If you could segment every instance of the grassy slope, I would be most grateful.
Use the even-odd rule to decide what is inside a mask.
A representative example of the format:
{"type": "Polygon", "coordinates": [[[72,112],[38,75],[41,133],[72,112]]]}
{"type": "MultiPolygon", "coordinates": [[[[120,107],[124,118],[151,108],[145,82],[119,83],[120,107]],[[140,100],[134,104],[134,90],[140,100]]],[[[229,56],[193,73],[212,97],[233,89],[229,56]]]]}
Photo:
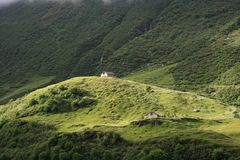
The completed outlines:
{"type": "Polygon", "coordinates": [[[148,84],[154,85],[157,86],[166,87],[170,88],[174,86],[175,82],[174,78],[170,70],[172,68],[177,65],[169,65],[171,66],[162,67],[155,69],[156,68],[151,68],[136,72],[125,77],[123,78],[127,79],[143,83],[148,84]]]}
{"type": "Polygon", "coordinates": [[[0,58],[5,61],[1,61],[1,84],[10,83],[9,85],[13,85],[19,81],[23,80],[27,74],[46,76],[56,76],[55,78],[59,80],[68,77],[68,76],[83,53],[95,47],[101,42],[105,35],[118,25],[128,8],[128,4],[119,3],[116,5],[122,6],[118,8],[114,5],[110,7],[105,6],[99,1],[85,1],[84,5],[74,5],[70,3],[59,4],[57,3],[19,3],[8,8],[4,8],[0,10],[1,23],[0,27],[1,37],[0,58]],[[22,12],[24,9],[24,15],[22,12]]]}
{"type": "Polygon", "coordinates": [[[213,126],[205,127],[204,129],[208,130],[212,130],[217,132],[220,133],[224,134],[228,136],[234,137],[238,142],[240,142],[240,138],[239,135],[240,131],[238,126],[239,124],[239,120],[227,120],[222,122],[224,123],[222,124],[215,125],[213,126]]]}
{"type": "Polygon", "coordinates": [[[135,120],[139,120],[146,114],[152,111],[158,112],[158,113],[167,118],[182,117],[188,117],[210,119],[224,119],[233,117],[232,112],[235,110],[234,107],[226,106],[214,100],[199,96],[195,94],[182,92],[166,89],[159,88],[152,86],[151,91],[147,91],[147,85],[131,81],[127,81],[119,79],[92,77],[94,78],[87,77],[83,78],[74,78],[64,82],[38,90],[15,102],[10,103],[5,107],[7,111],[6,114],[2,114],[3,117],[9,113],[14,113],[14,111],[23,112],[31,112],[35,107],[28,107],[32,99],[48,92],[53,88],[57,88],[63,85],[67,87],[79,88],[80,89],[82,88],[91,93],[89,94],[98,99],[97,105],[91,108],[86,108],[73,112],[57,115],[50,115],[44,118],[57,119],[55,120],[64,119],[60,117],[68,115],[68,120],[64,120],[66,127],[71,127],[71,125],[78,125],[82,124],[88,127],[95,125],[111,124],[120,125],[125,125],[135,120]],[[201,109],[200,114],[192,111],[197,108],[201,109]]]}
{"type": "Polygon", "coordinates": [[[53,76],[46,77],[40,76],[32,76],[31,74],[30,78],[28,77],[25,78],[25,80],[21,81],[18,83],[13,85],[11,84],[6,84],[0,87],[2,89],[1,91],[1,95],[3,95],[0,99],[0,103],[5,103],[11,98],[15,98],[19,97],[36,89],[47,85],[50,84],[55,77],[53,76]]]}
{"type": "Polygon", "coordinates": [[[143,65],[151,65],[172,64],[178,62],[177,66],[172,69],[171,71],[177,84],[204,84],[213,81],[220,74],[226,71],[239,61],[238,51],[240,46],[236,45],[232,45],[232,41],[226,41],[225,39],[230,38],[233,32],[234,32],[239,28],[237,17],[239,16],[237,9],[240,3],[236,1],[226,1],[219,3],[219,1],[211,1],[211,3],[207,1],[184,1],[178,0],[173,2],[161,12],[153,24],[151,30],[143,35],[136,38],[128,44],[118,50],[110,61],[112,68],[119,71],[123,63],[125,66],[121,69],[122,73],[126,72],[126,69],[138,68],[143,65]],[[199,6],[201,6],[201,10],[199,10],[199,6]],[[224,5],[224,8],[219,7],[224,5]],[[231,28],[233,24],[235,27],[231,28]]]}
{"type": "MultiPolygon", "coordinates": [[[[14,96],[48,83],[53,79],[49,76],[55,76],[57,81],[75,75],[88,75],[97,74],[102,68],[112,70],[123,76],[135,71],[127,78],[141,82],[167,87],[186,85],[190,88],[199,87],[211,83],[209,88],[202,92],[229,104],[239,105],[239,83],[238,79],[239,61],[239,0],[218,1],[220,0],[204,1],[181,0],[163,1],[151,0],[138,3],[127,4],[120,0],[107,7],[98,1],[85,1],[83,5],[44,3],[37,5],[18,4],[0,11],[0,30],[1,34],[0,53],[0,69],[1,86],[6,89],[1,93],[1,97],[14,96]],[[25,86],[25,83],[14,89],[15,84],[23,79],[29,73],[39,74],[42,81],[30,77],[30,83],[25,86]],[[101,56],[103,56],[104,67],[99,65],[101,56]]],[[[16,101],[12,102],[0,109],[0,136],[2,140],[0,144],[1,155],[9,155],[13,159],[27,159],[25,157],[33,154],[32,159],[51,159],[46,157],[54,153],[49,147],[72,154],[71,144],[64,144],[68,142],[74,144],[73,148],[86,157],[97,157],[99,153],[91,149],[109,151],[113,153],[119,150],[113,157],[120,159],[142,158],[146,156],[154,157],[150,151],[144,148],[161,149],[171,156],[165,159],[176,159],[175,155],[185,155],[177,159],[225,159],[231,155],[235,158],[238,157],[239,141],[238,126],[240,122],[236,119],[232,119],[235,108],[211,99],[192,94],[150,86],[153,92],[149,92],[146,85],[117,79],[103,79],[84,77],[86,78],[76,78],[32,93],[16,101]],[[29,105],[34,97],[50,93],[49,88],[58,88],[62,85],[71,86],[89,91],[98,101],[97,105],[70,112],[54,114],[46,114],[29,105]],[[118,132],[124,139],[121,143],[111,144],[107,147],[99,143],[106,140],[97,134],[89,139],[81,137],[82,131],[118,132]],[[133,121],[137,120],[150,111],[155,111],[166,117],[160,126],[147,125],[142,127],[129,124],[133,121]],[[194,122],[190,120],[182,121],[173,120],[174,117],[188,117],[205,119],[194,122]],[[65,137],[67,131],[70,137],[76,134],[85,145],[81,147],[76,138],[65,137]],[[193,108],[201,108],[201,113],[194,113],[193,108]],[[179,150],[179,145],[187,150],[189,155],[183,150],[179,150]],[[230,155],[220,155],[225,152],[230,155]],[[132,140],[138,143],[131,144],[132,140]],[[63,145],[59,147],[62,140],[63,145]],[[26,116],[21,116],[22,112],[26,116]]]]}
{"type": "MultiPolygon", "coordinates": [[[[0,112],[0,119],[5,127],[0,129],[0,136],[5,129],[8,134],[8,125],[21,124],[20,120],[25,121],[22,125],[26,127],[33,127],[31,130],[39,133],[39,136],[46,133],[45,129],[52,126],[53,128],[48,130],[49,135],[44,138],[40,138],[32,143],[28,142],[35,148],[45,144],[54,137],[57,138],[59,133],[64,137],[68,133],[73,136],[76,133],[83,133],[87,131],[91,132],[95,131],[104,133],[109,132],[113,132],[121,135],[126,140],[117,146],[125,145],[128,152],[120,150],[129,156],[124,157],[130,159],[139,155],[145,146],[151,145],[153,149],[157,149],[156,144],[163,148],[164,140],[168,144],[176,147],[177,143],[182,143],[189,152],[193,152],[192,158],[207,158],[214,148],[226,148],[225,153],[230,153],[235,156],[239,144],[234,140],[239,139],[237,128],[233,128],[226,133],[218,129],[219,127],[223,129],[231,123],[237,125],[240,121],[232,118],[235,107],[222,104],[218,101],[203,97],[190,93],[177,91],[150,86],[151,90],[147,89],[150,85],[147,85],[131,81],[114,78],[82,77],[75,78],[41,89],[37,90],[18,100],[1,107],[0,112]],[[83,89],[97,99],[97,104],[73,111],[60,113],[50,113],[37,110],[38,105],[31,106],[32,99],[36,99],[42,95],[47,95],[54,90],[62,88],[74,88],[83,89]],[[161,119],[161,125],[154,126],[149,124],[141,127],[130,122],[143,119],[143,116],[151,111],[155,111],[165,118],[161,119]],[[197,156],[198,149],[191,149],[186,147],[192,142],[197,146],[201,144],[204,140],[203,147],[210,149],[204,152],[200,157],[197,156]],[[133,149],[129,148],[128,143],[134,142],[133,146],[138,145],[133,149]],[[202,111],[198,113],[192,112],[197,106],[202,111]],[[38,128],[43,131],[37,131],[33,126],[44,125],[38,128]],[[184,120],[179,118],[194,118],[184,120]],[[131,150],[137,155],[131,155],[131,150]],[[174,142],[170,140],[178,137],[174,142]],[[33,115],[27,113],[34,113],[33,115]],[[26,113],[21,115],[20,113],[26,113]]],[[[23,146],[22,149],[7,147],[2,148],[3,153],[9,152],[18,153],[24,150],[26,155],[30,149],[23,146]]],[[[164,151],[169,154],[177,154],[165,147],[164,151]]],[[[98,141],[89,143],[89,145],[93,143],[96,145],[102,141],[100,137],[98,141]]],[[[22,137],[22,132],[16,132],[15,136],[22,137]]],[[[14,135],[7,140],[14,143],[14,135]]],[[[71,142],[71,139],[66,138],[63,142],[71,142]]],[[[39,149],[35,152],[38,153],[47,149],[39,149]]],[[[109,144],[113,150],[115,148],[114,144],[109,144]]],[[[56,143],[48,142],[55,147],[56,143]]],[[[29,137],[35,137],[30,132],[29,137]]],[[[15,125],[13,128],[19,128],[15,125]]],[[[62,150],[68,150],[64,147],[62,150]]],[[[88,154],[87,150],[84,154],[88,154]]]]}
{"type": "MultiPolygon", "coordinates": [[[[204,84],[212,82],[225,73],[232,75],[231,69],[238,73],[238,67],[234,68],[239,60],[239,7],[240,5],[238,0],[229,0],[220,2],[217,0],[208,1],[176,0],[163,0],[139,1],[135,3],[126,3],[120,0],[115,2],[110,5],[103,5],[100,1],[94,0],[89,1],[84,1],[81,5],[46,3],[38,3],[26,4],[20,3],[0,10],[0,29],[1,35],[0,54],[0,58],[5,60],[0,62],[1,74],[1,84],[5,85],[6,82],[14,84],[17,81],[21,81],[26,73],[39,74],[43,76],[56,76],[56,81],[62,80],[77,75],[95,75],[104,69],[111,70],[121,75],[125,75],[150,67],[158,70],[149,73],[147,76],[159,75],[147,80],[151,84],[166,84],[166,80],[171,79],[171,84],[174,83],[178,85],[188,85],[192,86],[200,84],[204,84]],[[166,72],[160,73],[162,64],[169,67],[173,64],[178,64],[168,71],[171,76],[163,80],[158,78],[166,72]],[[103,56],[103,66],[100,65],[100,60],[103,56]]],[[[221,84],[229,83],[234,84],[238,83],[237,77],[230,80],[225,79],[221,81],[221,84]]]]}

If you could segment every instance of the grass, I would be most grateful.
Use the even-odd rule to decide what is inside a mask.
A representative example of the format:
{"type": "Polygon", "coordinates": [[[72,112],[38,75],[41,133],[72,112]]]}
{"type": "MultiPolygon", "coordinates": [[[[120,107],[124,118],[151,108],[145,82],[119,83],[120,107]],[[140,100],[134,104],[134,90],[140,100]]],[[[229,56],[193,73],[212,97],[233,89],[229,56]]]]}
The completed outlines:
{"type": "Polygon", "coordinates": [[[221,123],[217,125],[205,127],[202,129],[209,130],[219,133],[226,135],[233,138],[239,143],[240,141],[240,130],[238,126],[239,126],[240,122],[238,119],[234,119],[236,120],[226,120],[221,123]]]}
{"type": "Polygon", "coordinates": [[[206,86],[200,89],[199,88],[199,93],[212,98],[217,99],[224,103],[234,105],[238,107],[240,106],[240,87],[239,85],[219,85],[211,84],[213,85],[206,86]]]}
{"type": "MultiPolygon", "coordinates": [[[[29,106],[31,100],[40,95],[45,94],[45,95],[54,88],[58,88],[62,86],[67,87],[65,88],[71,87],[80,89],[84,88],[91,95],[96,98],[98,102],[95,106],[88,108],[82,108],[75,112],[71,112],[62,114],[51,114],[43,117],[47,119],[63,119],[64,115],[68,117],[64,124],[70,126],[74,122],[91,126],[91,124],[97,125],[108,124],[114,124],[125,125],[135,120],[139,120],[146,114],[153,111],[159,113],[162,117],[171,118],[177,118],[188,117],[210,119],[224,119],[233,117],[234,107],[221,104],[221,103],[215,100],[199,96],[195,94],[160,88],[131,81],[112,78],[84,77],[80,78],[74,78],[61,83],[38,90],[14,102],[10,103],[2,108],[6,108],[6,114],[2,114],[2,116],[9,115],[8,112],[12,113],[16,112],[23,113],[34,113],[37,107],[29,106]],[[192,110],[199,108],[202,112],[197,113],[192,110]],[[151,90],[146,90],[149,86],[151,90]]],[[[36,111],[36,113],[43,114],[39,111],[36,111]]]]}
{"type": "Polygon", "coordinates": [[[211,1],[173,0],[145,0],[128,3],[120,0],[105,6],[100,0],[83,0],[81,5],[68,3],[18,3],[0,10],[0,75],[0,103],[19,97],[33,90],[38,89],[18,99],[1,106],[0,111],[0,158],[5,160],[12,159],[86,159],[90,160],[101,159],[131,160],[162,159],[170,160],[181,159],[239,159],[239,123],[236,113],[239,117],[239,26],[239,0],[211,1]],[[103,70],[112,71],[126,79],[90,77],[78,77],[50,86],[46,86],[52,81],[56,82],[80,75],[96,75],[103,70]],[[153,111],[161,115],[160,124],[156,125],[149,124],[140,126],[131,123],[144,119],[144,115],[153,111]],[[72,92],[71,88],[83,91],[87,95],[81,96],[72,92]],[[196,91],[204,96],[193,93],[177,91],[168,88],[196,91]],[[88,103],[81,108],[84,98],[94,99],[94,103],[88,103]],[[194,112],[193,109],[200,109],[200,112],[194,112]]]}
{"type": "Polygon", "coordinates": [[[5,92],[3,96],[1,96],[0,101],[0,103],[5,103],[11,99],[15,99],[16,98],[24,95],[25,94],[37,89],[38,88],[45,86],[51,83],[52,81],[55,77],[53,76],[46,77],[40,76],[31,76],[31,77],[24,80],[24,81],[17,83],[19,84],[14,84],[1,86],[1,89],[2,87],[4,92],[5,92]]]}
{"type": "Polygon", "coordinates": [[[200,120],[196,122],[187,121],[183,121],[179,119],[178,120],[166,119],[165,120],[161,120],[161,124],[159,125],[151,125],[151,124],[140,126],[132,124],[131,125],[119,126],[115,126],[109,127],[104,125],[100,126],[96,126],[92,128],[92,130],[101,131],[113,131],[120,134],[125,139],[131,141],[143,141],[161,137],[166,137],[169,135],[178,135],[186,133],[190,133],[196,131],[202,126],[203,126],[207,124],[212,125],[216,123],[215,121],[210,121],[212,120],[206,121],[202,121],[200,120]]]}
{"type": "MultiPolygon", "coordinates": [[[[122,77],[132,73],[129,77],[135,80],[142,78],[144,82],[156,85],[163,85],[172,86],[172,84],[185,85],[189,85],[208,84],[213,82],[223,74],[235,67],[239,61],[239,47],[238,43],[239,39],[239,4],[238,0],[229,0],[221,2],[214,0],[210,3],[209,1],[173,0],[146,0],[135,3],[127,3],[124,1],[116,1],[106,6],[101,1],[95,0],[88,1],[84,0],[81,5],[74,5],[70,3],[17,3],[0,11],[0,34],[1,32],[0,59],[3,60],[0,67],[0,85],[4,86],[17,81],[22,81],[27,74],[50,76],[55,76],[55,81],[61,81],[75,76],[84,75],[97,75],[103,70],[109,70],[115,72],[122,77]],[[162,65],[166,67],[154,68],[162,65]],[[134,73],[140,70],[144,70],[141,72],[134,73]],[[171,69],[166,66],[172,67],[171,69]]],[[[230,81],[227,83],[238,83],[238,78],[233,73],[239,72],[237,67],[231,72],[231,76],[235,77],[221,81],[221,85],[225,83],[224,81],[230,81]]],[[[6,96],[5,92],[1,92],[1,98],[6,96]]]]}
{"type": "MultiPolygon", "coordinates": [[[[203,153],[200,157],[205,157],[212,156],[214,149],[221,147],[227,150],[223,153],[237,154],[240,143],[234,140],[239,139],[238,129],[233,129],[223,133],[219,128],[227,129],[229,125],[236,126],[240,123],[238,120],[233,118],[233,112],[237,109],[233,106],[225,105],[216,100],[200,96],[194,93],[184,92],[162,88],[137,82],[115,78],[85,77],[77,77],[35,91],[15,101],[9,103],[0,107],[0,138],[2,135],[3,140],[0,144],[5,145],[10,139],[12,145],[19,144],[15,138],[25,139],[26,143],[31,144],[31,148],[36,150],[32,151],[22,143],[22,148],[12,148],[8,146],[2,149],[2,153],[12,153],[21,154],[28,157],[31,152],[38,156],[43,155],[53,156],[52,151],[48,153],[47,146],[54,145],[50,148],[61,147],[62,143],[70,147],[81,145],[83,143],[72,142],[72,139],[76,139],[80,138],[81,142],[86,140],[86,147],[92,144],[97,148],[106,143],[109,148],[103,151],[117,149],[115,143],[116,135],[120,135],[119,155],[127,154],[128,159],[135,157],[147,147],[152,144],[152,150],[159,148],[155,145],[163,146],[163,151],[167,154],[180,156],[169,148],[175,148],[179,143],[189,151],[194,152],[191,156],[197,156],[198,149],[190,147],[192,142],[196,147],[202,144],[206,145],[203,153]],[[95,99],[97,103],[73,110],[61,110],[61,112],[53,112],[50,110],[39,110],[44,103],[40,101],[39,97],[47,96],[46,104],[52,99],[58,102],[58,96],[62,97],[60,101],[64,104],[69,101],[73,101],[73,99],[79,92],[74,91],[81,91],[81,96],[90,96],[95,99]],[[160,123],[154,126],[151,119],[149,124],[141,125],[134,123],[145,119],[143,116],[152,111],[159,113],[162,117],[156,120],[160,123]],[[35,137],[36,131],[40,137],[34,141],[30,139],[35,137]],[[201,111],[197,113],[192,110],[198,107],[201,111]],[[136,152],[135,156],[125,152],[132,151],[136,152]],[[89,133],[91,138],[83,139],[83,135],[87,136],[89,133]],[[26,130],[30,131],[27,138],[24,134],[26,130]],[[33,99],[38,101],[38,103],[32,103],[33,99]],[[136,146],[133,150],[129,146],[136,146]],[[115,138],[108,140],[109,136],[115,138]],[[123,148],[128,149],[123,152],[123,148]],[[96,141],[95,136],[99,138],[96,141]],[[15,134],[7,134],[11,132],[15,134]],[[45,136],[43,134],[50,134],[45,136]],[[106,138],[101,139],[102,136],[106,138]]],[[[59,153],[65,151],[69,153],[75,152],[84,154],[88,157],[96,157],[87,151],[70,151],[64,146],[59,153]]],[[[12,158],[18,155],[11,154],[12,158]]],[[[115,150],[111,152],[117,153],[115,150]]]]}
{"type": "MultiPolygon", "coordinates": [[[[167,119],[190,118],[196,118],[210,120],[232,119],[236,107],[221,104],[221,103],[215,100],[199,96],[193,93],[181,92],[173,90],[160,88],[151,85],[151,91],[146,91],[147,85],[127,80],[123,80],[114,78],[82,77],[79,78],[74,78],[46,88],[40,89],[14,102],[12,102],[2,108],[1,118],[6,119],[16,117],[17,112],[23,115],[29,115],[26,113],[32,113],[28,116],[24,116],[19,118],[32,122],[38,122],[50,124],[55,126],[59,132],[71,132],[82,131],[91,128],[109,126],[113,128],[119,128],[129,126],[131,122],[143,119],[144,115],[153,111],[158,113],[163,117],[167,119]],[[76,111],[61,113],[62,114],[43,113],[37,110],[36,107],[29,107],[29,103],[33,98],[43,94],[47,94],[54,88],[56,89],[62,86],[77,88],[86,90],[94,97],[97,99],[98,103],[94,106],[80,109],[76,111]],[[193,111],[195,108],[199,108],[202,112],[197,113],[193,111]]],[[[177,122],[168,122],[169,126],[166,125],[166,128],[175,128],[180,127],[177,122]]],[[[152,133],[159,135],[155,130],[151,130],[152,133]]],[[[148,133],[145,136],[149,135],[151,138],[152,134],[148,133]]]]}
{"type": "Polygon", "coordinates": [[[230,69],[226,72],[219,76],[219,77],[214,83],[216,86],[217,84],[224,85],[235,85],[239,84],[240,75],[239,73],[240,63],[238,63],[235,65],[230,69]]]}
{"type": "Polygon", "coordinates": [[[126,79],[131,80],[147,84],[149,84],[162,87],[168,87],[170,88],[174,86],[175,82],[174,78],[171,72],[170,73],[170,69],[176,66],[176,64],[163,67],[165,66],[156,69],[152,68],[141,70],[143,71],[135,72],[123,78],[126,79]]]}

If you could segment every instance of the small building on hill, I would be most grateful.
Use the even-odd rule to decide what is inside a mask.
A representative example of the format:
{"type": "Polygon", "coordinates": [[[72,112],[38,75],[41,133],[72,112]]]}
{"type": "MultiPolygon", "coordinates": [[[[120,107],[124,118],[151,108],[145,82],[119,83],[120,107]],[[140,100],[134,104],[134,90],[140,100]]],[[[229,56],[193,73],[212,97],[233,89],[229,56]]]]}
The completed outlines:
{"type": "Polygon", "coordinates": [[[112,72],[103,71],[101,74],[101,77],[115,77],[115,74],[112,72]]]}
{"type": "Polygon", "coordinates": [[[200,112],[201,110],[197,108],[196,108],[192,111],[195,112],[200,112]]]}
{"type": "Polygon", "coordinates": [[[148,113],[145,117],[149,119],[158,118],[160,118],[160,115],[154,112],[149,112],[151,113],[148,113]]]}

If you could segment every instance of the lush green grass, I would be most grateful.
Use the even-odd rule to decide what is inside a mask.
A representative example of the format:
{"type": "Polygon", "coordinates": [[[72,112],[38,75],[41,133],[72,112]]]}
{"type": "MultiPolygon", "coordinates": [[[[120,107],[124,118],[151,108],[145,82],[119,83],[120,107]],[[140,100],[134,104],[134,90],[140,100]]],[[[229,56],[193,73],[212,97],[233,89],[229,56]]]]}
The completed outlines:
{"type": "MultiPolygon", "coordinates": [[[[23,115],[40,114],[46,114],[46,120],[54,119],[64,119],[65,123],[66,128],[72,125],[83,125],[88,126],[108,124],[124,125],[128,124],[132,121],[142,119],[144,115],[150,112],[158,112],[162,117],[171,118],[176,118],[187,117],[211,119],[224,119],[233,117],[234,107],[224,105],[217,101],[207,98],[199,96],[195,94],[160,88],[139,83],[115,78],[84,77],[80,78],[74,78],[58,84],[50,86],[46,88],[38,90],[14,102],[10,103],[3,108],[7,113],[0,115],[3,117],[11,115],[15,116],[26,117],[23,115]],[[69,101],[67,100],[73,101],[72,92],[66,92],[60,88],[65,88],[70,90],[75,89],[75,90],[82,89],[97,100],[97,102],[94,106],[80,109],[75,112],[71,112],[63,114],[50,114],[53,112],[45,112],[38,109],[50,103],[49,101],[69,101]],[[192,110],[200,108],[201,112],[197,113],[192,110]],[[44,96],[45,100],[40,100],[44,96]],[[67,115],[68,119],[63,118],[67,115]],[[57,90],[56,94],[52,93],[57,90]],[[65,94],[65,98],[61,96],[65,94]],[[36,103],[31,104],[36,101],[36,103]]],[[[54,105],[50,105],[49,107],[54,107],[54,105]]],[[[62,102],[67,107],[65,103],[62,102]]]]}
{"type": "Polygon", "coordinates": [[[239,94],[239,21],[239,0],[212,1],[182,0],[144,0],[128,3],[124,0],[118,0],[108,5],[103,4],[100,0],[84,0],[81,4],[46,2],[24,3],[20,2],[8,7],[0,9],[0,102],[17,97],[32,90],[46,85],[52,81],[60,81],[78,75],[97,75],[103,70],[108,70],[116,72],[118,76],[126,76],[125,80],[114,78],[82,77],[69,80],[37,90],[23,97],[0,107],[0,159],[37,159],[89,159],[120,159],[129,160],[133,159],[148,160],[162,159],[173,160],[192,159],[207,160],[212,159],[216,160],[239,159],[239,119],[239,94]],[[153,111],[159,113],[162,118],[155,120],[148,120],[146,125],[137,125],[139,120],[144,120],[144,115],[153,111]],[[210,98],[193,93],[160,88],[153,85],[178,89],[195,91],[210,98]],[[200,112],[194,112],[193,109],[200,109],[200,112]],[[158,125],[152,125],[156,120],[158,125]]]}
{"type": "Polygon", "coordinates": [[[182,156],[186,159],[209,159],[219,156],[224,158],[239,156],[239,142],[234,140],[239,139],[238,130],[234,129],[224,132],[219,131],[218,128],[228,127],[229,124],[238,125],[240,121],[233,118],[236,108],[232,106],[222,104],[215,100],[199,96],[195,94],[166,89],[126,80],[115,78],[85,77],[77,77],[33,92],[15,101],[9,103],[0,107],[0,136],[2,140],[0,145],[1,156],[10,157],[26,157],[23,159],[41,159],[42,156],[49,160],[55,153],[59,159],[62,156],[67,156],[71,159],[78,154],[87,158],[93,159],[100,156],[102,160],[110,152],[118,159],[132,159],[137,157],[148,158],[154,156],[152,152],[158,150],[156,154],[163,156],[167,159],[177,159],[177,157],[182,156]],[[153,111],[159,113],[162,118],[148,121],[150,123],[139,125],[139,120],[146,122],[144,115],[153,111]],[[82,107],[82,101],[85,97],[94,99],[94,103],[88,104],[82,107]],[[188,154],[176,153],[176,150],[186,150],[188,154]],[[71,103],[76,100],[80,100],[75,103],[81,105],[77,107],[71,103]],[[193,112],[194,108],[199,108],[201,112],[193,112]],[[145,151],[149,146],[151,150],[145,151]],[[95,151],[101,149],[101,153],[95,151]],[[28,131],[27,135],[23,134],[28,131]],[[34,136],[38,136],[37,140],[34,136]]]}
{"type": "Polygon", "coordinates": [[[25,78],[24,80],[14,84],[6,84],[2,86],[0,86],[1,90],[0,103],[5,103],[11,99],[14,99],[32,91],[36,89],[47,85],[50,84],[55,77],[53,76],[46,77],[38,76],[30,76],[30,78],[25,78]]]}
{"type": "Polygon", "coordinates": [[[240,86],[238,85],[208,85],[206,86],[201,86],[201,89],[199,86],[197,89],[199,93],[200,94],[216,99],[217,99],[225,103],[237,106],[239,109],[240,103],[240,86]]]}
{"type": "Polygon", "coordinates": [[[171,72],[170,73],[170,69],[176,66],[177,65],[171,65],[167,66],[163,66],[159,68],[155,69],[154,68],[150,68],[131,74],[126,77],[123,78],[126,79],[127,79],[143,83],[158,86],[171,88],[174,87],[175,81],[173,76],[171,72]]]}
{"type": "Polygon", "coordinates": [[[232,137],[236,140],[237,140],[236,142],[240,143],[240,132],[239,127],[238,127],[240,123],[239,119],[234,119],[236,120],[226,120],[221,123],[217,124],[213,126],[208,126],[203,128],[206,130],[210,130],[214,131],[218,133],[224,134],[228,136],[232,137]]]}

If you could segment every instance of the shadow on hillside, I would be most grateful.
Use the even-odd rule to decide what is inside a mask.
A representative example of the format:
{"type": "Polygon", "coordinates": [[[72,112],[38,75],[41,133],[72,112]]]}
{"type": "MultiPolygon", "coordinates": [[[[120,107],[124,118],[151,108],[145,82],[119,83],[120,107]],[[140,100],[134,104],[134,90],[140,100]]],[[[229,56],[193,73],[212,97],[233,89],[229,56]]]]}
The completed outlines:
{"type": "Polygon", "coordinates": [[[192,131],[181,132],[163,137],[153,138],[148,140],[135,142],[123,139],[119,134],[112,132],[87,131],[75,133],[58,133],[54,127],[49,125],[35,122],[29,122],[18,120],[13,121],[3,122],[0,125],[0,159],[32,159],[36,160],[45,159],[43,160],[58,159],[60,160],[65,159],[93,159],[106,160],[112,159],[119,160],[126,159],[124,160],[141,159],[147,160],[162,159],[170,160],[181,159],[194,159],[198,160],[207,159],[233,159],[240,156],[240,146],[237,146],[232,143],[230,138],[220,134],[212,132],[192,131]]]}

